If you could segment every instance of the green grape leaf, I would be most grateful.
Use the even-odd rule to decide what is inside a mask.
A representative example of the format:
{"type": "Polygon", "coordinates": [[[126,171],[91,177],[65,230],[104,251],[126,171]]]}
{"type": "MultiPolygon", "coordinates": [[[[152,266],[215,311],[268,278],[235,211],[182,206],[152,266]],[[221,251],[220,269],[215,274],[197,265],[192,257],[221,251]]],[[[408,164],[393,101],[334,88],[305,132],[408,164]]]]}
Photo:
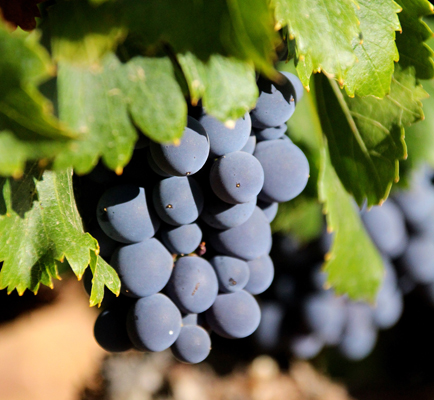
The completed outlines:
{"type": "Polygon", "coordinates": [[[337,86],[336,82],[330,80],[318,74],[315,86],[319,113],[323,130],[327,137],[330,154],[333,165],[346,190],[353,195],[359,206],[367,199],[367,205],[381,204],[387,197],[393,182],[399,179],[398,170],[399,160],[406,158],[407,154],[404,138],[404,127],[423,118],[423,114],[420,100],[426,96],[426,92],[416,82],[412,69],[402,70],[397,66],[392,82],[390,94],[383,99],[377,99],[371,96],[363,98],[357,97],[352,99],[347,97],[337,86]]]}
{"type": "Polygon", "coordinates": [[[59,63],[58,88],[59,115],[61,120],[67,123],[74,129],[82,134],[82,140],[76,141],[57,157],[54,164],[55,169],[63,169],[72,165],[77,173],[82,174],[89,172],[97,163],[101,155],[105,164],[110,168],[120,173],[131,157],[137,134],[128,114],[126,102],[123,95],[118,77],[122,69],[121,64],[114,55],[108,55],[100,67],[92,68],[85,68],[67,63],[59,63]]]}
{"type": "Polygon", "coordinates": [[[101,156],[106,166],[120,174],[131,157],[137,136],[133,122],[148,136],[155,141],[170,142],[180,137],[186,124],[187,107],[180,88],[176,81],[171,63],[168,58],[152,58],[136,57],[124,65],[113,55],[109,53],[104,60],[100,68],[94,69],[63,63],[59,67],[58,85],[60,118],[82,134],[82,140],[74,142],[67,151],[62,152],[57,158],[54,165],[58,169],[73,166],[78,174],[88,173],[96,164],[101,156]]]}
{"type": "Polygon", "coordinates": [[[400,56],[400,64],[402,68],[414,67],[416,72],[416,78],[421,79],[430,79],[434,77],[434,73],[433,50],[424,42],[432,37],[433,33],[426,23],[422,21],[422,17],[433,14],[433,7],[429,1],[425,0],[396,0],[398,4],[402,7],[402,11],[399,15],[400,22],[402,27],[402,34],[397,34],[396,41],[400,56]]]}
{"type": "Polygon", "coordinates": [[[59,1],[49,8],[49,19],[47,28],[50,32],[53,57],[56,61],[67,61],[79,64],[92,64],[97,62],[107,53],[115,49],[118,43],[122,41],[126,35],[126,29],[122,26],[120,17],[119,4],[111,2],[106,2],[100,5],[83,0],[74,1],[59,1]]]}
{"type": "Polygon", "coordinates": [[[170,142],[181,137],[187,122],[187,106],[182,92],[176,80],[171,62],[167,57],[161,58],[155,58],[135,57],[123,66],[119,73],[119,79],[122,90],[125,94],[125,101],[128,105],[128,110],[137,126],[152,140],[158,142],[170,142]]]}
{"type": "Polygon", "coordinates": [[[27,160],[50,159],[67,146],[68,142],[77,136],[63,126],[53,115],[51,104],[37,89],[37,85],[53,75],[54,71],[47,52],[37,42],[37,38],[35,34],[29,36],[18,33],[13,35],[6,31],[0,22],[0,74],[1,78],[0,83],[0,175],[7,176],[11,175],[18,177],[22,175],[27,160]]]}
{"type": "Polygon", "coordinates": [[[357,15],[360,21],[360,28],[362,32],[362,41],[354,37],[353,44],[357,61],[348,72],[345,79],[346,91],[349,96],[353,97],[356,93],[360,96],[372,95],[381,98],[388,94],[390,90],[391,81],[394,70],[394,62],[399,60],[399,54],[395,42],[395,32],[401,29],[397,13],[401,10],[400,6],[393,1],[389,0],[378,0],[373,2],[368,0],[358,0],[358,4],[357,15]]]}
{"type": "Polygon", "coordinates": [[[383,265],[381,257],[364,228],[357,209],[352,198],[346,191],[333,167],[326,147],[322,147],[321,151],[322,163],[319,181],[319,191],[320,199],[324,204],[324,210],[326,214],[328,230],[334,232],[334,237],[331,249],[327,255],[323,268],[327,275],[327,285],[332,286],[338,295],[347,294],[350,298],[374,301],[383,277],[383,265]]]}
{"type": "Polygon", "coordinates": [[[102,302],[104,295],[104,291],[105,287],[106,287],[118,296],[120,292],[121,283],[117,274],[115,270],[106,262],[101,257],[96,255],[95,253],[91,253],[91,258],[90,267],[93,275],[92,284],[92,288],[90,297],[89,301],[91,307],[96,305],[100,306],[102,302]]]}
{"type": "MultiPolygon", "coordinates": [[[[52,278],[59,279],[58,268],[61,263],[67,262],[80,280],[91,259],[91,255],[96,253],[98,249],[98,243],[88,234],[84,233],[82,223],[75,204],[72,185],[72,171],[68,170],[60,173],[49,171],[41,172],[35,164],[27,169],[22,179],[16,180],[4,178],[0,179],[0,230],[2,234],[0,238],[0,260],[4,262],[0,272],[0,289],[7,288],[9,293],[15,289],[20,295],[27,289],[36,293],[41,283],[53,287],[52,278]]],[[[107,280],[103,273],[97,280],[99,285],[107,280]]],[[[115,288],[114,284],[110,283],[109,289],[115,288]]],[[[103,300],[100,293],[97,301],[103,300]]]]}
{"type": "Polygon", "coordinates": [[[322,71],[328,75],[334,77],[343,84],[348,71],[356,61],[356,56],[352,44],[354,40],[358,39],[360,30],[353,0],[314,0],[310,1],[286,0],[274,0],[276,20],[282,26],[288,25],[290,37],[296,40],[297,71],[304,86],[308,87],[310,77],[313,71],[322,71]]]}
{"type": "Polygon", "coordinates": [[[235,120],[241,117],[248,111],[254,107],[257,101],[258,93],[253,65],[233,58],[224,57],[219,55],[212,55],[208,61],[203,62],[196,57],[191,53],[178,54],[178,60],[186,78],[190,93],[192,103],[196,105],[200,98],[207,113],[224,122],[228,120],[235,120]]]}

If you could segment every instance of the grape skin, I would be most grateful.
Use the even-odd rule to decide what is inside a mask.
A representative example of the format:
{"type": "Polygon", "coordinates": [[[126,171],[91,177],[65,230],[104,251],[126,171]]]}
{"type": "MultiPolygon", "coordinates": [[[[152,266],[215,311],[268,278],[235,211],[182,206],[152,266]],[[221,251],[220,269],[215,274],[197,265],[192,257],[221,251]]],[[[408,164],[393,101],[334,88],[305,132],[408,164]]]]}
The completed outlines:
{"type": "Polygon", "coordinates": [[[264,292],[271,284],[273,280],[274,276],[274,265],[271,259],[267,253],[255,259],[247,262],[249,270],[249,279],[244,289],[250,293],[256,295],[264,292]]]}
{"type": "Polygon", "coordinates": [[[220,231],[216,230],[210,230],[209,235],[209,239],[211,244],[215,249],[223,254],[246,260],[252,260],[270,252],[272,241],[270,225],[267,218],[263,212],[256,206],[252,216],[242,225],[229,229],[220,231]]]}
{"type": "Polygon", "coordinates": [[[170,299],[165,295],[161,293],[156,293],[154,295],[137,300],[130,310],[127,317],[127,330],[131,341],[138,350],[155,352],[164,350],[170,347],[178,337],[182,326],[182,319],[180,311],[170,299]]]}
{"type": "Polygon", "coordinates": [[[309,176],[309,164],[307,158],[301,150],[291,142],[279,140],[270,140],[261,142],[257,144],[254,155],[262,165],[264,172],[264,184],[261,191],[257,198],[266,202],[285,202],[294,198],[300,194],[306,186],[309,176]]]}
{"type": "Polygon", "coordinates": [[[200,118],[200,122],[205,129],[208,135],[210,143],[210,154],[213,156],[222,156],[229,153],[241,150],[246,144],[249,138],[251,130],[251,119],[249,113],[247,113],[235,122],[235,127],[231,128],[226,127],[224,124],[213,117],[209,115],[204,115],[200,118]]]}
{"type": "Polygon", "coordinates": [[[194,252],[201,242],[202,240],[202,232],[200,228],[196,223],[191,223],[193,224],[183,225],[176,227],[167,225],[161,228],[160,232],[161,238],[164,244],[167,248],[172,254],[188,254],[194,252]]]}
{"type": "Polygon", "coordinates": [[[150,151],[153,159],[158,167],[167,174],[174,176],[186,176],[194,174],[201,169],[207,160],[209,153],[209,139],[205,130],[200,123],[191,117],[188,117],[188,122],[187,126],[184,130],[182,137],[178,145],[167,145],[151,142],[150,151]]]}
{"type": "Polygon", "coordinates": [[[227,338],[243,338],[249,336],[256,330],[259,325],[261,316],[261,312],[258,304],[252,295],[242,289],[241,291],[225,294],[219,294],[211,308],[205,312],[206,319],[211,328],[220,336],[227,338]]]}
{"type": "Polygon", "coordinates": [[[216,160],[211,167],[210,176],[210,181],[211,187],[216,196],[227,203],[234,204],[246,203],[254,199],[261,190],[264,183],[264,171],[259,161],[253,156],[245,152],[237,151],[226,155],[216,160]]]}
{"type": "Polygon", "coordinates": [[[219,283],[219,290],[224,293],[235,292],[244,288],[249,280],[250,274],[248,263],[237,258],[226,256],[215,256],[210,260],[210,264],[214,267],[219,283]]]}
{"type": "Polygon", "coordinates": [[[196,364],[206,359],[210,353],[211,347],[211,340],[209,335],[204,328],[196,325],[188,325],[182,327],[179,337],[172,346],[171,349],[173,354],[178,360],[182,362],[196,364]]]}
{"type": "Polygon", "coordinates": [[[144,188],[132,185],[122,185],[109,188],[101,197],[98,203],[97,210],[97,216],[98,222],[105,234],[114,240],[124,243],[136,243],[153,236],[159,228],[159,222],[148,206],[144,188]]]}
{"type": "Polygon", "coordinates": [[[173,260],[171,255],[165,247],[155,238],[151,238],[139,243],[121,246],[114,253],[111,259],[111,264],[119,274],[122,284],[122,292],[128,296],[135,297],[143,297],[152,295],[162,290],[169,280],[172,270],[173,260]]]}
{"type": "Polygon", "coordinates": [[[218,281],[214,270],[209,262],[201,257],[193,256],[185,256],[177,260],[171,278],[167,285],[166,290],[168,295],[183,313],[200,313],[205,311],[213,304],[218,292],[218,281]]]}
{"type": "Polygon", "coordinates": [[[196,181],[190,177],[171,177],[162,180],[154,187],[153,196],[153,203],[158,216],[165,222],[171,225],[177,226],[190,224],[196,220],[202,211],[204,202],[202,191],[196,181]]]}

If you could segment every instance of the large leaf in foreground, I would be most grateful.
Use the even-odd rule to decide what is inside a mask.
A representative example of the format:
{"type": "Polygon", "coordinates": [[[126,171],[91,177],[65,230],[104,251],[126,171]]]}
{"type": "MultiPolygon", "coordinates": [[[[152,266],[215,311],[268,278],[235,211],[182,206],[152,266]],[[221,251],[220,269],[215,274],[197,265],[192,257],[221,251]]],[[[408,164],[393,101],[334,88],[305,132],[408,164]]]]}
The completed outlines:
{"type": "Polygon", "coordinates": [[[354,5],[353,0],[313,0],[309,1],[289,0],[274,0],[276,11],[276,20],[282,26],[288,25],[290,35],[296,39],[296,54],[298,59],[297,70],[304,86],[308,86],[310,77],[313,71],[323,70],[327,75],[335,77],[338,81],[343,82],[348,70],[357,61],[352,42],[359,37],[359,24],[354,5]]]}
{"type": "Polygon", "coordinates": [[[334,232],[334,238],[332,247],[326,258],[323,268],[327,275],[327,284],[333,288],[337,294],[347,294],[350,298],[374,301],[384,273],[382,259],[365,230],[357,209],[352,199],[343,186],[332,165],[327,149],[323,147],[321,151],[322,161],[322,169],[319,181],[319,191],[320,199],[323,203],[327,219],[328,230],[334,232]]]}
{"type": "MultiPolygon", "coordinates": [[[[75,204],[72,185],[72,174],[70,170],[60,173],[45,171],[42,175],[37,167],[33,166],[26,171],[26,175],[20,180],[4,179],[0,180],[0,229],[2,233],[0,237],[0,260],[4,262],[0,274],[0,289],[6,288],[10,292],[16,289],[20,295],[27,289],[37,293],[40,283],[53,287],[52,278],[58,278],[58,264],[67,262],[79,279],[91,261],[91,256],[96,257],[98,243],[88,234],[84,233],[82,223],[75,204]]],[[[99,294],[98,301],[102,300],[102,294],[99,294]]],[[[110,288],[114,289],[113,283],[110,288]]]]}
{"type": "Polygon", "coordinates": [[[54,71],[47,52],[37,42],[35,37],[31,36],[25,39],[24,35],[16,34],[12,35],[0,24],[0,74],[1,78],[0,83],[0,175],[11,175],[18,177],[22,175],[27,160],[50,159],[63,149],[74,135],[59,123],[57,119],[53,116],[51,104],[41,95],[36,86],[51,76],[54,71]]]}
{"type": "Polygon", "coordinates": [[[115,56],[110,54],[105,59],[100,69],[84,68],[65,63],[60,64],[58,81],[59,91],[59,110],[61,119],[83,134],[83,139],[72,146],[58,157],[55,164],[56,168],[73,166],[78,173],[87,173],[93,168],[101,157],[108,167],[120,173],[131,157],[137,135],[133,122],[153,140],[168,142],[180,137],[186,124],[187,107],[180,88],[176,81],[171,63],[168,58],[153,58],[137,57],[123,65],[115,56]]]}
{"type": "Polygon", "coordinates": [[[360,28],[362,32],[362,41],[358,38],[353,39],[354,50],[357,57],[357,61],[348,72],[345,81],[346,90],[349,96],[354,96],[355,92],[360,96],[372,95],[381,98],[389,93],[395,61],[398,61],[399,55],[395,42],[395,31],[400,30],[400,25],[397,13],[402,9],[392,0],[379,0],[375,1],[363,0],[358,0],[357,15],[360,21],[360,28]]]}
{"type": "Polygon", "coordinates": [[[388,195],[393,182],[399,179],[398,170],[399,160],[405,159],[407,154],[404,139],[404,127],[423,118],[423,114],[420,100],[426,96],[426,92],[417,84],[412,69],[402,71],[397,67],[392,82],[390,94],[381,100],[373,97],[357,98],[348,98],[337,86],[335,82],[327,80],[324,76],[318,76],[316,82],[318,109],[323,130],[327,137],[332,162],[337,174],[348,192],[352,194],[360,206],[366,198],[368,206],[380,203],[386,199],[388,195]]]}
{"type": "Polygon", "coordinates": [[[228,120],[235,120],[241,117],[248,111],[254,107],[257,101],[258,93],[253,65],[233,58],[229,58],[218,55],[211,56],[209,60],[205,62],[201,61],[191,53],[182,55],[178,55],[178,59],[188,84],[192,103],[195,104],[202,98],[202,103],[208,114],[212,115],[224,122],[228,120]]]}

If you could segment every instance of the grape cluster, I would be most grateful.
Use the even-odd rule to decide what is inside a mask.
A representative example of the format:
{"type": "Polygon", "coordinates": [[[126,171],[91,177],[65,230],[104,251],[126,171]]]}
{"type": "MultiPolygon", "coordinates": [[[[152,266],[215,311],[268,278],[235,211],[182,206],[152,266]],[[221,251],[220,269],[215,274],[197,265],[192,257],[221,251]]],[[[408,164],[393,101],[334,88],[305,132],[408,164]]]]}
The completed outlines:
{"type": "Polygon", "coordinates": [[[133,347],[142,351],[161,351],[170,347],[175,357],[184,362],[199,363],[209,355],[211,345],[210,331],[226,338],[242,338],[252,334],[258,327],[261,316],[260,308],[254,296],[266,290],[273,281],[274,267],[269,254],[272,243],[270,223],[276,214],[278,202],[291,200],[305,188],[309,174],[309,164],[303,152],[285,135],[286,125],[303,93],[300,81],[292,74],[280,73],[276,84],[260,76],[258,83],[260,94],[256,107],[230,126],[221,123],[201,108],[193,108],[183,135],[179,144],[161,144],[142,139],[137,145],[133,159],[121,177],[114,177],[100,166],[89,177],[95,186],[105,188],[96,205],[98,225],[89,231],[99,240],[101,254],[116,270],[121,280],[121,299],[106,300],[106,308],[96,320],[94,334],[101,347],[111,351],[122,351],[133,347]]]}

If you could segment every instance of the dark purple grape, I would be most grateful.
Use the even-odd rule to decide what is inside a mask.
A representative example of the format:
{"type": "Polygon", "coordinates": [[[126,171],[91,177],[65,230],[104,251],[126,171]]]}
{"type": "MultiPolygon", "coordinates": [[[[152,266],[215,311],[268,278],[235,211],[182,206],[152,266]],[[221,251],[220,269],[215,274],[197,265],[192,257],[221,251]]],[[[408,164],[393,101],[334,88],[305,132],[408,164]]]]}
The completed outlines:
{"type": "Polygon", "coordinates": [[[168,348],[175,342],[179,335],[182,324],[182,320],[181,313],[175,305],[168,297],[160,293],[158,293],[151,296],[142,298],[137,300],[130,310],[127,317],[127,328],[130,339],[136,348],[143,351],[162,351],[168,348]]]}
{"type": "Polygon", "coordinates": [[[247,262],[250,273],[249,279],[247,283],[244,288],[248,292],[255,295],[262,293],[267,289],[268,289],[272,282],[274,277],[274,265],[271,259],[268,254],[265,254],[253,260],[247,262]]]}
{"type": "Polygon", "coordinates": [[[294,88],[296,93],[295,100],[297,104],[302,98],[304,94],[304,89],[303,85],[300,80],[297,76],[291,73],[284,71],[279,71],[290,81],[294,88]]]}
{"type": "Polygon", "coordinates": [[[166,289],[168,295],[183,313],[200,313],[208,309],[213,304],[218,292],[218,281],[214,270],[208,261],[200,257],[194,256],[187,256],[179,258],[176,262],[172,275],[166,289]]]}
{"type": "Polygon", "coordinates": [[[205,312],[206,319],[212,330],[220,336],[227,338],[243,338],[252,334],[258,328],[261,318],[261,314],[259,306],[254,297],[246,291],[243,290],[226,294],[219,294],[211,308],[205,312]]]}
{"type": "Polygon", "coordinates": [[[164,288],[168,281],[172,272],[173,260],[172,256],[162,244],[156,238],[151,238],[135,244],[120,246],[114,253],[111,260],[111,265],[115,268],[118,273],[122,283],[122,291],[127,295],[133,297],[143,297],[152,295],[164,288]]]}
{"type": "Polygon", "coordinates": [[[155,209],[159,217],[165,222],[171,225],[177,226],[190,224],[196,220],[202,211],[204,201],[202,192],[196,181],[190,177],[172,177],[161,180],[154,188],[153,195],[153,201],[155,209]]]}
{"type": "Polygon", "coordinates": [[[105,350],[111,352],[122,352],[131,349],[133,346],[127,332],[126,322],[127,320],[127,312],[128,310],[122,307],[113,307],[115,308],[107,309],[100,313],[94,325],[94,336],[99,345],[105,350]]]}
{"type": "Polygon", "coordinates": [[[276,202],[271,203],[258,200],[257,202],[257,206],[263,211],[267,218],[270,223],[272,222],[277,214],[278,208],[278,203],[276,202]]]}
{"type": "Polygon", "coordinates": [[[283,137],[287,129],[287,124],[283,124],[278,126],[262,129],[254,129],[255,134],[256,136],[257,142],[260,142],[266,140],[275,140],[280,138],[283,137]]]}
{"type": "Polygon", "coordinates": [[[144,188],[132,185],[123,185],[110,188],[104,193],[98,203],[97,212],[98,222],[105,234],[116,241],[124,243],[136,243],[153,236],[158,229],[159,225],[159,221],[148,206],[144,188]]]}
{"type": "Polygon", "coordinates": [[[260,92],[258,100],[255,107],[251,112],[252,124],[255,128],[264,129],[264,128],[278,126],[284,124],[292,115],[295,109],[295,102],[296,92],[292,84],[288,78],[282,74],[279,73],[278,82],[272,82],[266,78],[261,76],[257,81],[260,92]]]}
{"type": "Polygon", "coordinates": [[[256,197],[252,200],[248,202],[240,204],[230,204],[225,202],[213,195],[212,198],[208,199],[200,216],[205,223],[210,226],[217,229],[229,229],[241,225],[249,219],[253,213],[256,203],[256,197]]]}
{"type": "Polygon", "coordinates": [[[246,144],[251,132],[251,119],[249,113],[246,113],[245,115],[237,120],[234,127],[230,128],[226,126],[220,121],[209,115],[204,115],[200,118],[200,122],[205,129],[208,135],[210,144],[210,152],[211,156],[222,156],[229,153],[241,150],[246,144]]]}
{"type": "Polygon", "coordinates": [[[253,200],[261,190],[264,182],[264,172],[260,163],[255,157],[245,152],[237,151],[226,155],[217,159],[212,165],[210,173],[210,182],[212,190],[219,198],[227,203],[234,204],[245,203],[253,200]]]}
{"type": "Polygon", "coordinates": [[[272,241],[270,226],[266,215],[256,206],[253,214],[244,224],[227,230],[211,230],[209,237],[211,245],[219,252],[223,254],[247,260],[252,260],[270,252],[272,241]]]}
{"type": "Polygon", "coordinates": [[[171,253],[176,254],[188,254],[194,252],[200,244],[202,240],[202,232],[200,228],[197,224],[193,223],[187,225],[183,225],[176,227],[168,225],[162,227],[160,232],[161,238],[164,244],[171,253]]]}
{"type": "Polygon", "coordinates": [[[188,176],[194,174],[202,168],[208,158],[209,152],[209,140],[205,130],[200,123],[191,117],[188,117],[188,122],[187,126],[184,130],[180,143],[176,145],[167,145],[151,142],[150,148],[152,157],[158,167],[166,173],[175,176],[188,176]]]}
{"type": "Polygon", "coordinates": [[[249,154],[253,154],[256,146],[256,137],[253,131],[252,131],[244,147],[240,150],[249,154]]]}
{"type": "Polygon", "coordinates": [[[285,202],[294,198],[300,194],[306,186],[309,176],[309,164],[307,159],[303,152],[296,146],[288,141],[278,140],[269,140],[257,143],[254,155],[262,165],[264,172],[264,183],[261,191],[257,198],[266,202],[285,202]]]}
{"type": "Polygon", "coordinates": [[[209,261],[214,268],[219,282],[219,291],[226,293],[241,290],[245,287],[249,279],[250,273],[248,263],[237,258],[226,256],[215,256],[209,261]]]}
{"type": "Polygon", "coordinates": [[[211,348],[211,340],[209,335],[205,329],[196,325],[188,325],[182,327],[178,338],[172,346],[171,349],[173,354],[178,360],[182,362],[196,364],[206,359],[210,352],[211,348]]]}

